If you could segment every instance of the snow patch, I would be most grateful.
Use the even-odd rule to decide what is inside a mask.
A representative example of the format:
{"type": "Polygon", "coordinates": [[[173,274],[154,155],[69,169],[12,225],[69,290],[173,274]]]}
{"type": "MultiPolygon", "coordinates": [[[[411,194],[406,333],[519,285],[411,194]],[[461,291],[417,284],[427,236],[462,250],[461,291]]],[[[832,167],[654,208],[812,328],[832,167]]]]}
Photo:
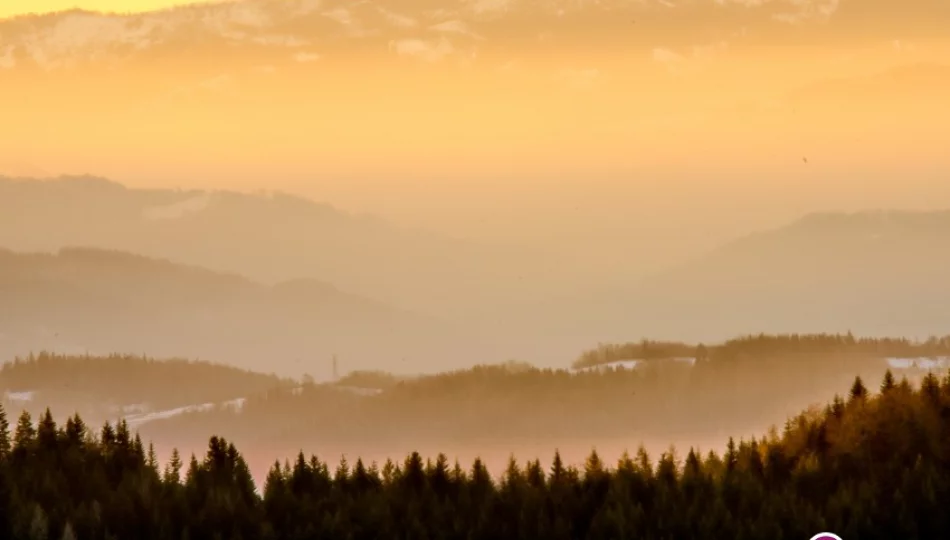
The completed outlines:
{"type": "Polygon", "coordinates": [[[636,369],[642,362],[642,360],[621,360],[597,365],[580,368],[571,368],[569,371],[576,374],[580,373],[597,372],[603,372],[615,369],[629,370],[636,369]]]}
{"type": "Polygon", "coordinates": [[[172,409],[147,413],[128,415],[124,419],[130,427],[140,426],[146,423],[158,420],[168,419],[188,413],[208,411],[214,409],[215,403],[205,403],[205,404],[185,406],[172,409]]]}
{"type": "Polygon", "coordinates": [[[651,360],[635,359],[621,360],[580,368],[572,368],[568,371],[575,374],[581,373],[594,372],[604,372],[615,369],[622,370],[631,370],[636,369],[647,363],[656,362],[670,362],[686,364],[694,366],[697,361],[695,357],[671,357],[673,358],[655,359],[651,360]]]}
{"type": "Polygon", "coordinates": [[[922,369],[926,370],[945,369],[950,368],[950,357],[911,357],[907,358],[895,357],[891,357],[886,359],[889,368],[902,370],[911,369],[922,369]]]}
{"type": "Polygon", "coordinates": [[[371,388],[348,386],[336,386],[337,389],[340,390],[357,395],[364,396],[373,396],[381,394],[384,390],[376,388],[371,388]]]}
{"type": "Polygon", "coordinates": [[[223,403],[222,406],[225,408],[238,412],[242,411],[246,403],[246,398],[237,398],[223,403]]]}
{"type": "Polygon", "coordinates": [[[4,399],[9,402],[14,403],[24,403],[33,402],[36,392],[37,391],[28,391],[12,392],[6,391],[4,394],[4,399]]]}

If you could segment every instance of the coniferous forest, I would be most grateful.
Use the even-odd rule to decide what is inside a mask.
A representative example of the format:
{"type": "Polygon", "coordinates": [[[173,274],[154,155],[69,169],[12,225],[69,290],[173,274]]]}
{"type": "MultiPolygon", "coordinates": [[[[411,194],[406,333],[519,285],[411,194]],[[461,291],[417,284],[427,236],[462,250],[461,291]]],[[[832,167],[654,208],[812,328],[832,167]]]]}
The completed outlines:
{"type": "Polygon", "coordinates": [[[503,476],[494,479],[479,460],[469,464],[449,463],[445,456],[409,455],[402,463],[368,463],[300,454],[294,459],[274,464],[264,486],[256,487],[239,449],[221,437],[211,437],[205,455],[185,457],[175,453],[169,463],[160,465],[149,445],[122,423],[94,429],[77,416],[58,426],[48,411],[35,423],[26,412],[14,421],[0,415],[0,538],[18,539],[390,539],[802,539],[827,530],[849,539],[950,539],[950,377],[927,376],[918,388],[887,373],[879,388],[870,389],[857,377],[846,396],[787,420],[783,428],[758,439],[730,441],[723,455],[693,449],[650,456],[642,449],[613,463],[606,463],[593,451],[581,469],[564,464],[556,454],[553,463],[519,462],[513,457],[503,476]]]}

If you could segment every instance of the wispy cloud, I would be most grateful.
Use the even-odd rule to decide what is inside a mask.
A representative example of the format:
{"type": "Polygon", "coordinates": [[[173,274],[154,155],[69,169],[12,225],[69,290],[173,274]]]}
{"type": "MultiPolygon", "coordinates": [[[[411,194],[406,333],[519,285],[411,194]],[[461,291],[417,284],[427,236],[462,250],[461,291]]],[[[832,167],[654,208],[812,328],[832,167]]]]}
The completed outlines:
{"type": "Polygon", "coordinates": [[[306,52],[299,52],[293,56],[294,60],[299,63],[309,63],[314,62],[320,59],[321,55],[316,53],[306,52]]]}
{"type": "Polygon", "coordinates": [[[13,53],[15,48],[12,46],[8,46],[0,56],[0,69],[11,69],[16,67],[16,60],[13,53]]]}
{"type": "Polygon", "coordinates": [[[469,0],[468,4],[472,10],[477,14],[495,14],[507,12],[513,3],[513,0],[469,0]]]}
{"type": "Polygon", "coordinates": [[[709,44],[692,46],[687,53],[681,53],[665,47],[656,47],[650,52],[653,61],[664,66],[671,73],[677,75],[684,75],[698,70],[726,52],[729,47],[727,42],[721,41],[709,44]]]}
{"type": "Polygon", "coordinates": [[[378,5],[377,9],[380,14],[391,24],[397,27],[404,28],[413,28],[418,26],[418,22],[415,18],[394,12],[378,5]]]}
{"type": "Polygon", "coordinates": [[[584,69],[564,69],[558,72],[556,76],[557,80],[570,89],[575,90],[590,90],[596,88],[605,84],[605,77],[599,69],[595,68],[586,68],[584,69]]]}
{"type": "Polygon", "coordinates": [[[253,42],[258,44],[272,46],[281,46],[291,48],[296,48],[306,46],[310,44],[310,42],[295,36],[289,35],[264,35],[252,39],[253,42]]]}
{"type": "Polygon", "coordinates": [[[469,29],[468,25],[464,22],[459,20],[449,20],[430,26],[429,29],[437,32],[462,35],[481,40],[482,37],[469,29]]]}
{"type": "Polygon", "coordinates": [[[443,37],[437,41],[430,41],[419,39],[404,39],[391,41],[388,48],[399,56],[416,58],[429,62],[437,62],[456,51],[449,41],[443,37]]]}
{"type": "Polygon", "coordinates": [[[841,0],[787,0],[783,3],[789,4],[790,11],[783,12],[773,15],[774,20],[790,24],[798,24],[804,22],[814,21],[825,22],[829,20],[837,10],[841,0]]]}

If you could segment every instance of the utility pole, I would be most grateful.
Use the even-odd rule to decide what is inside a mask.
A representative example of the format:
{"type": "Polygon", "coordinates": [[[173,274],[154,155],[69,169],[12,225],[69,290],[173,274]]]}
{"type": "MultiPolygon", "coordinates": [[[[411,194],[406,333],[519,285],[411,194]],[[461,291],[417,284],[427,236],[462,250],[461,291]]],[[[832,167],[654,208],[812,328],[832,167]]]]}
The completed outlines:
{"type": "Polygon", "coordinates": [[[332,376],[335,383],[338,379],[339,381],[338,370],[338,366],[337,357],[335,353],[332,358],[332,376]]]}

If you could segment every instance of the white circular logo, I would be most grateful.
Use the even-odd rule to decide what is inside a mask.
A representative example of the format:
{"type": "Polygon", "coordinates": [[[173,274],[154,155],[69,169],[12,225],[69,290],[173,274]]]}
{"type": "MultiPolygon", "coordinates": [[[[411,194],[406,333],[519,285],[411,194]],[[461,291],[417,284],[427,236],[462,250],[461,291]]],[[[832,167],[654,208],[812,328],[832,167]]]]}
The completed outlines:
{"type": "Polygon", "coordinates": [[[822,532],[814,536],[809,540],[842,540],[842,538],[835,534],[826,532],[822,532]]]}

